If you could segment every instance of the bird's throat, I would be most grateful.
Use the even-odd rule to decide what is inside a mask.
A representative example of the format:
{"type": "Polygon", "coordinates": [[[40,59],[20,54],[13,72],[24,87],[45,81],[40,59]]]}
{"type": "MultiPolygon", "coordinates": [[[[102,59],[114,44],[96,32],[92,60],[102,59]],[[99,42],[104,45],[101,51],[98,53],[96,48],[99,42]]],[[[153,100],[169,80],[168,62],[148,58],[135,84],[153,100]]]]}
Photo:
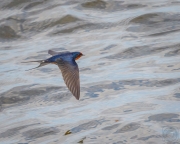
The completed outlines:
{"type": "Polygon", "coordinates": [[[82,56],[80,55],[76,57],[75,60],[77,60],[82,56]]]}

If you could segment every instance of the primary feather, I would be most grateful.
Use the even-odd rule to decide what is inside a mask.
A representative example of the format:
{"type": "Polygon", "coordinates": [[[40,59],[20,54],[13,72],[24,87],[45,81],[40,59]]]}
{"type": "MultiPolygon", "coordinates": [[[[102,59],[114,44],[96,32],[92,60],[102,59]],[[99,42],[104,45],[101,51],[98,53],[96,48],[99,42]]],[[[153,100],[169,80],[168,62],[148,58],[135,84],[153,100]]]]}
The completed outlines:
{"type": "Polygon", "coordinates": [[[79,100],[80,94],[80,88],[79,73],[78,65],[77,64],[74,60],[70,61],[66,61],[62,59],[58,59],[57,62],[58,66],[60,69],[62,73],[63,78],[65,83],[71,92],[75,97],[78,101],[79,100]]]}

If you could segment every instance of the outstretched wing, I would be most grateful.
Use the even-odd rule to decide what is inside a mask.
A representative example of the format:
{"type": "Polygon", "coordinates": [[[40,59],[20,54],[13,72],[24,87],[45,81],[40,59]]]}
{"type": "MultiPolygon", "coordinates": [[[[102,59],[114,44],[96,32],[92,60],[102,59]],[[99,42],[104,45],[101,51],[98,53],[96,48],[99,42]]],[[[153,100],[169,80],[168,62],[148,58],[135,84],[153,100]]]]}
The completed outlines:
{"type": "Polygon", "coordinates": [[[65,53],[71,53],[68,51],[60,52],[56,52],[52,50],[48,50],[48,54],[52,55],[52,56],[65,53]]]}
{"type": "Polygon", "coordinates": [[[62,73],[63,78],[65,83],[71,92],[75,97],[78,101],[80,97],[80,86],[79,73],[79,69],[77,64],[74,60],[70,61],[65,61],[61,59],[58,59],[57,62],[58,66],[60,69],[62,73]]]}

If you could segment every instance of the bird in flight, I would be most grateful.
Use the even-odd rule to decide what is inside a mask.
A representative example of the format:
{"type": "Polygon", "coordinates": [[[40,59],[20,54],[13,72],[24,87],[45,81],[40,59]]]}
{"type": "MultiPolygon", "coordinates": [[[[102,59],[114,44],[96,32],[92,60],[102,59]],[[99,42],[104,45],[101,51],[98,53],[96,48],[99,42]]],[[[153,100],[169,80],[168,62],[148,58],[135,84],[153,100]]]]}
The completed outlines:
{"type": "MultiPolygon", "coordinates": [[[[77,60],[84,55],[80,52],[68,52],[70,51],[62,52],[57,52],[50,50],[49,49],[48,53],[53,56],[45,60],[31,61],[28,62],[38,62],[41,64],[37,67],[33,68],[33,69],[41,67],[48,64],[56,64],[59,68],[61,70],[64,81],[66,85],[71,92],[75,97],[78,101],[80,97],[80,86],[79,73],[79,69],[77,64],[75,60],[77,60]]],[[[25,61],[24,63],[26,63],[25,61]]]]}

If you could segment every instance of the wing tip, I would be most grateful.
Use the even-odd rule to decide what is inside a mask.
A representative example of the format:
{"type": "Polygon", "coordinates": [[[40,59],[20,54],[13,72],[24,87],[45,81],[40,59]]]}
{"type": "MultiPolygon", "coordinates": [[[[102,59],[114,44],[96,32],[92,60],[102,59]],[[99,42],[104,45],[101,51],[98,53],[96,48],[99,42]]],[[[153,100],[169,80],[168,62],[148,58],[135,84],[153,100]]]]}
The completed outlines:
{"type": "Polygon", "coordinates": [[[76,100],[79,100],[80,98],[80,96],[75,96],[76,100]]]}
{"type": "Polygon", "coordinates": [[[48,50],[48,54],[53,55],[54,55],[55,51],[51,50],[48,50]]]}

